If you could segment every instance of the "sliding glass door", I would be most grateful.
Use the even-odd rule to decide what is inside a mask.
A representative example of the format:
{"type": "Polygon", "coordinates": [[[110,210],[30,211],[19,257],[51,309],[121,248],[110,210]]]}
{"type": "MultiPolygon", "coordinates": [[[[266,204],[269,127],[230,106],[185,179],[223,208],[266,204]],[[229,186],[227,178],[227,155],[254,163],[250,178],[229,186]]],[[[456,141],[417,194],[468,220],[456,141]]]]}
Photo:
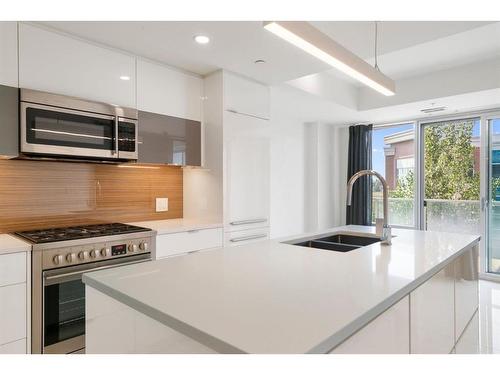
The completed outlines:
{"type": "Polygon", "coordinates": [[[487,272],[500,274],[500,115],[496,118],[488,118],[488,155],[486,168],[488,172],[486,200],[484,204],[487,215],[486,222],[486,244],[486,264],[487,272]]]}
{"type": "Polygon", "coordinates": [[[481,234],[480,176],[481,156],[480,118],[463,118],[422,124],[421,129],[421,166],[421,178],[423,182],[421,196],[421,229],[436,231],[477,234],[481,234]]]}

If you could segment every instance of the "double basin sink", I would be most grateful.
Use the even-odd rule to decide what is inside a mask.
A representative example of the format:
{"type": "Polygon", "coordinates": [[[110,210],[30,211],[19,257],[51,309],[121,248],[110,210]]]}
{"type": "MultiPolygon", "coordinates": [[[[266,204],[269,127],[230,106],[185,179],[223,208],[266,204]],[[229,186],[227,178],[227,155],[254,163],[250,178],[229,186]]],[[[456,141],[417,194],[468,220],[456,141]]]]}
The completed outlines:
{"type": "Polygon", "coordinates": [[[348,234],[332,234],[325,237],[301,241],[303,240],[297,240],[289,243],[293,245],[333,251],[344,252],[348,252],[357,249],[361,247],[370,245],[382,241],[377,237],[360,236],[348,234]]]}

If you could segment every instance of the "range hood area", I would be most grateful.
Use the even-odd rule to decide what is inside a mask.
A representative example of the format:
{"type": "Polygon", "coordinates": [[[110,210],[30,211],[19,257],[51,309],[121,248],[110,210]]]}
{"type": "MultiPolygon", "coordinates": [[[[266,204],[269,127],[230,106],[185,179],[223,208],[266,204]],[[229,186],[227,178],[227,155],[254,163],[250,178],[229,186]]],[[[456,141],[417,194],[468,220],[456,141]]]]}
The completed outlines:
{"type": "Polygon", "coordinates": [[[6,86],[0,85],[0,159],[28,159],[112,163],[140,163],[197,167],[201,167],[201,122],[164,115],[120,106],[34,90],[6,86]]]}

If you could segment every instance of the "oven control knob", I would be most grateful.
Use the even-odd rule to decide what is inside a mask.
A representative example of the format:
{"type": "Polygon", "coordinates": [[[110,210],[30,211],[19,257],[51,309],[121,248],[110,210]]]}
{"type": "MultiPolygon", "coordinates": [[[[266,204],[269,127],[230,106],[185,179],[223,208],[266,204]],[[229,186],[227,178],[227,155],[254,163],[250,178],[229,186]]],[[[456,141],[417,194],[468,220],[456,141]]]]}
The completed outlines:
{"type": "Polygon", "coordinates": [[[56,255],[55,257],[54,255],[53,262],[55,265],[59,265],[63,263],[64,259],[63,255],[56,255]]]}
{"type": "Polygon", "coordinates": [[[68,263],[72,263],[76,261],[77,259],[77,254],[75,253],[68,253],[66,257],[66,259],[68,263]]]}
{"type": "Polygon", "coordinates": [[[103,257],[107,257],[111,256],[111,249],[109,248],[102,248],[101,251],[101,256],[103,257]]]}
{"type": "Polygon", "coordinates": [[[130,244],[128,247],[129,252],[136,252],[137,250],[137,245],[135,244],[130,244]]]}
{"type": "Polygon", "coordinates": [[[79,259],[83,261],[84,260],[86,260],[89,256],[89,255],[88,251],[80,251],[78,255],[79,259]]]}
{"type": "Polygon", "coordinates": [[[98,258],[100,255],[100,251],[98,250],[93,249],[95,250],[91,250],[90,255],[93,258],[98,258]]]}
{"type": "Polygon", "coordinates": [[[148,243],[146,242],[141,242],[139,246],[140,249],[144,251],[148,250],[148,243]]]}

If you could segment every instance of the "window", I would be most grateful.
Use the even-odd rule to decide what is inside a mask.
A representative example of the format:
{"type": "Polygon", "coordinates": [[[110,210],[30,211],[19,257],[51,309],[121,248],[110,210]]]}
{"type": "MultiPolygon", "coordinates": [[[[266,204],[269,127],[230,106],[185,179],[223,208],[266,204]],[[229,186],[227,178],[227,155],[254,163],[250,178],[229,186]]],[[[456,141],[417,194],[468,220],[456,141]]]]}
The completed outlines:
{"type": "MultiPolygon", "coordinates": [[[[414,125],[411,123],[394,126],[375,128],[372,133],[372,161],[373,169],[380,173],[387,181],[389,188],[389,223],[393,225],[408,226],[415,226],[414,220],[415,176],[414,137],[414,125]]],[[[374,178],[373,183],[372,206],[372,221],[375,222],[375,218],[383,218],[382,186],[378,179],[374,178]]]]}

